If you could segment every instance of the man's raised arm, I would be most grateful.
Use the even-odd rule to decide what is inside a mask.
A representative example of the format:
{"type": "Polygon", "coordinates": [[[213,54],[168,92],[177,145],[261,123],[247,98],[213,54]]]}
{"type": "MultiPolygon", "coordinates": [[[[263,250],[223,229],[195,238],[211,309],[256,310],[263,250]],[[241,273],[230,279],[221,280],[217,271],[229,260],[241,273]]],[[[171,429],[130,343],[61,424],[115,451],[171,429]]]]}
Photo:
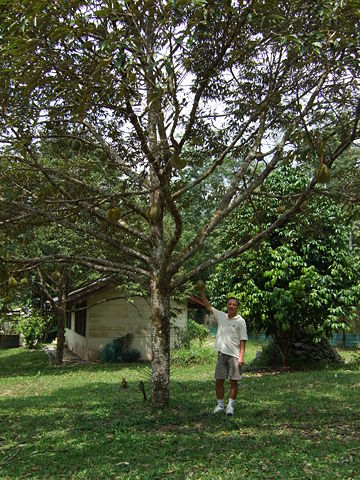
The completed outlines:
{"type": "Polygon", "coordinates": [[[211,305],[207,297],[206,298],[205,288],[205,284],[203,281],[202,284],[198,286],[198,289],[203,303],[206,309],[211,313],[213,313],[213,310],[211,305]]]}

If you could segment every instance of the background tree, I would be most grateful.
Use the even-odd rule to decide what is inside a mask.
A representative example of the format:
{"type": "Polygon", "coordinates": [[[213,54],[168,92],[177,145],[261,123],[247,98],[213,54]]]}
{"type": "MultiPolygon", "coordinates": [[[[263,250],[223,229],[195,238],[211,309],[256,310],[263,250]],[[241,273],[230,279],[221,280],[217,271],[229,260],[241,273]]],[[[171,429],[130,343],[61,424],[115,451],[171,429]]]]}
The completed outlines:
{"type": "Polygon", "coordinates": [[[152,315],[152,402],[157,407],[168,405],[169,396],[170,296],[206,268],[246,251],[294,216],[316,185],[315,177],[265,229],[246,233],[236,247],[208,257],[196,257],[197,253],[211,244],[224,219],[241,206],[250,202],[253,194],[269,175],[291,157],[298,163],[307,162],[312,154],[318,165],[328,169],[358,136],[359,102],[357,48],[358,16],[354,2],[269,2],[255,1],[248,3],[179,0],[174,2],[81,1],[62,3],[33,0],[24,4],[5,1],[1,8],[1,27],[0,76],[2,111],[0,121],[3,167],[8,172],[19,165],[31,175],[40,177],[46,191],[46,210],[29,188],[16,198],[8,193],[10,219],[20,225],[25,211],[27,219],[39,217],[75,231],[82,240],[113,243],[118,252],[116,260],[60,255],[57,260],[87,263],[104,271],[114,271],[148,287],[151,293],[152,315]],[[184,209],[191,209],[192,192],[208,190],[221,165],[226,165],[230,159],[233,169],[225,169],[230,175],[223,179],[224,193],[206,216],[200,218],[196,229],[184,248],[184,209]],[[54,162],[44,146],[55,144],[64,152],[63,160],[54,162]],[[182,168],[192,169],[192,177],[180,184],[178,172],[182,168]],[[187,167],[184,160],[188,152],[197,152],[187,167]],[[74,215],[80,219],[80,225],[69,220],[74,215]],[[104,180],[94,186],[93,176],[104,180]],[[72,148],[71,156],[65,146],[72,148]]]}
{"type": "MultiPolygon", "coordinates": [[[[316,339],[330,336],[334,332],[345,328],[357,318],[359,309],[360,276],[359,245],[355,243],[349,248],[349,235],[353,228],[352,207],[334,201],[329,194],[330,185],[319,187],[319,195],[309,200],[306,211],[294,221],[289,222],[282,230],[275,233],[257,249],[247,252],[238,258],[229,260],[218,266],[208,285],[212,300],[218,306],[224,305],[226,296],[230,293],[239,297],[243,314],[247,319],[250,329],[263,332],[272,337],[283,361],[286,365],[294,343],[307,336],[316,339]]],[[[286,209],[284,203],[279,204],[279,195],[283,203],[282,188],[289,192],[296,190],[302,182],[306,183],[306,171],[301,175],[298,168],[284,167],[287,175],[272,175],[266,183],[267,189],[266,195],[272,196],[273,208],[269,211],[264,210],[261,195],[253,203],[257,214],[253,217],[256,229],[258,219],[265,223],[271,223],[275,211],[286,209]],[[279,183],[279,176],[284,179],[279,183]]],[[[235,232],[242,227],[238,221],[230,223],[222,241],[227,245],[236,243],[235,232]]],[[[240,222],[246,217],[244,212],[240,222]]]]}

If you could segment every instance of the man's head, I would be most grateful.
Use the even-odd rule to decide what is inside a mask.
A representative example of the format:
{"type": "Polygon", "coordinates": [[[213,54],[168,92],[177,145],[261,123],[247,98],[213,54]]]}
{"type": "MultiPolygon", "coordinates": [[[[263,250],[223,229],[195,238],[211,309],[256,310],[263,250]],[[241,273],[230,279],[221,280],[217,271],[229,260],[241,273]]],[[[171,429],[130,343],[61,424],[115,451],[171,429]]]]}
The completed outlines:
{"type": "Polygon", "coordinates": [[[231,318],[232,318],[237,315],[237,312],[239,304],[238,300],[234,297],[231,297],[227,299],[227,307],[228,317],[231,318]]]}

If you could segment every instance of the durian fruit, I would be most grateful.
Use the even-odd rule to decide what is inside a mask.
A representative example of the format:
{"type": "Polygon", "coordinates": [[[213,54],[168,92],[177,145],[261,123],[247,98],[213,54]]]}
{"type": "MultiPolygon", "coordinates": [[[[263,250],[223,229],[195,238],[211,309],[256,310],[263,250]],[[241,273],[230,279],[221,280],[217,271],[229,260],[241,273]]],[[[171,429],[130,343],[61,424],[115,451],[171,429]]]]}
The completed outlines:
{"type": "Polygon", "coordinates": [[[155,222],[159,219],[161,214],[161,210],[158,204],[152,204],[147,210],[147,217],[148,217],[150,221],[155,222]]]}
{"type": "Polygon", "coordinates": [[[119,207],[113,207],[109,209],[108,209],[106,213],[106,219],[111,223],[117,223],[121,217],[121,212],[119,207]]]}
{"type": "Polygon", "coordinates": [[[173,154],[170,159],[170,163],[174,169],[182,169],[186,167],[187,163],[184,159],[175,154],[173,154]]]}
{"type": "Polygon", "coordinates": [[[53,273],[52,271],[51,277],[54,282],[58,282],[59,281],[61,277],[61,273],[57,270],[56,269],[53,273]]]}
{"type": "Polygon", "coordinates": [[[194,286],[196,290],[200,291],[204,289],[205,287],[205,283],[202,279],[198,279],[194,286]]]}
{"type": "Polygon", "coordinates": [[[23,277],[22,279],[21,277],[20,284],[24,286],[28,285],[28,279],[25,277],[23,277]]]}
{"type": "Polygon", "coordinates": [[[77,139],[73,139],[75,140],[72,140],[71,146],[74,151],[79,151],[81,147],[81,141],[77,139]]]}
{"type": "Polygon", "coordinates": [[[284,205],[280,205],[277,209],[277,211],[276,209],[277,213],[282,214],[284,213],[286,209],[284,205]]]}
{"type": "Polygon", "coordinates": [[[274,92],[271,97],[271,102],[274,104],[279,104],[281,101],[281,96],[280,92],[274,92]]]}
{"type": "Polygon", "coordinates": [[[11,276],[10,278],[9,276],[8,283],[9,287],[15,287],[17,284],[18,283],[15,277],[11,276]]]}
{"type": "Polygon", "coordinates": [[[305,202],[301,203],[300,208],[301,211],[303,212],[307,210],[308,209],[308,205],[307,201],[303,201],[305,202]]]}
{"type": "Polygon", "coordinates": [[[330,175],[330,170],[326,164],[322,163],[320,163],[315,172],[315,180],[319,183],[325,184],[329,182],[331,174],[330,175]]]}

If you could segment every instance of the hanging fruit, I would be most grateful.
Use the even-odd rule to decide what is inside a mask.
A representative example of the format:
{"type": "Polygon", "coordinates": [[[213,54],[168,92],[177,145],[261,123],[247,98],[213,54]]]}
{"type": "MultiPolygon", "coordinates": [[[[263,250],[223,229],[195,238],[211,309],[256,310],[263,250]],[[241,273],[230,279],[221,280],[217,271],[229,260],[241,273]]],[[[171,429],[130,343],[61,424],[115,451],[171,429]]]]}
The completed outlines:
{"type": "Polygon", "coordinates": [[[331,176],[329,167],[325,164],[324,163],[320,163],[315,172],[315,180],[319,183],[325,184],[329,182],[331,176]]]}
{"type": "Polygon", "coordinates": [[[106,213],[106,219],[111,223],[117,223],[121,217],[121,212],[119,207],[113,207],[109,209],[108,209],[106,213]]]}

